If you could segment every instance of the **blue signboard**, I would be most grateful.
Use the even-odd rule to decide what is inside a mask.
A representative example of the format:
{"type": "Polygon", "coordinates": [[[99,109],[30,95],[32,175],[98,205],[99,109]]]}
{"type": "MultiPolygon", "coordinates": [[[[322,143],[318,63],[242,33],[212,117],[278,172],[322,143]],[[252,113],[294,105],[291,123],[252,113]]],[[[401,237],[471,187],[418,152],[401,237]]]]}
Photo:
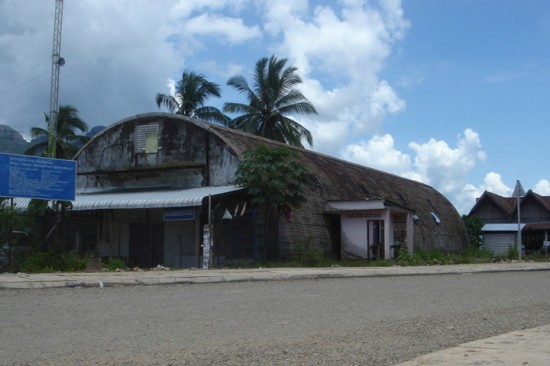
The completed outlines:
{"type": "Polygon", "coordinates": [[[76,161],[0,153],[0,197],[21,197],[51,200],[64,200],[71,201],[75,199],[76,161]]]}
{"type": "Polygon", "coordinates": [[[190,220],[195,220],[195,207],[179,207],[177,208],[164,208],[164,221],[190,220]]]}

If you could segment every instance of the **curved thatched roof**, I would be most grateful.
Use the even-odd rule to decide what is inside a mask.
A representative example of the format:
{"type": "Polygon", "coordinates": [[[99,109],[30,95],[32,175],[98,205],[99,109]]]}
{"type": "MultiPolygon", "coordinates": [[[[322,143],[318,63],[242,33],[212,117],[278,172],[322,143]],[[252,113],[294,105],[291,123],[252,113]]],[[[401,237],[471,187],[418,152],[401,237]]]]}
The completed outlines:
{"type": "MultiPolygon", "coordinates": [[[[400,207],[413,212],[419,219],[415,228],[415,245],[427,249],[460,250],[467,242],[467,234],[462,220],[455,208],[443,195],[428,185],[415,181],[311,151],[284,145],[298,152],[301,160],[315,177],[314,188],[308,191],[308,203],[298,214],[294,221],[303,221],[309,224],[311,228],[317,227],[326,202],[334,200],[364,200],[383,199],[387,205],[400,207]],[[432,213],[439,217],[440,223],[436,222],[432,213]]],[[[209,126],[210,130],[232,146],[239,154],[260,144],[264,144],[268,146],[279,146],[283,144],[219,126],[209,126]]],[[[303,228],[303,232],[307,235],[309,229],[303,228]]]]}
{"type": "Polygon", "coordinates": [[[334,245],[334,229],[330,226],[335,222],[326,208],[327,201],[340,200],[383,200],[387,206],[399,207],[416,215],[414,240],[415,246],[427,249],[436,248],[450,250],[460,250],[467,242],[467,233],[461,218],[455,208],[444,196],[428,185],[370,168],[304,149],[297,148],[221,126],[170,113],[151,113],[128,118],[119,122],[98,134],[80,152],[113,129],[119,128],[128,123],[141,123],[160,119],[166,125],[179,124],[183,123],[195,130],[202,130],[212,136],[216,136],[238,159],[246,151],[261,145],[272,146],[285,146],[298,152],[301,161],[309,170],[313,178],[313,183],[306,195],[307,201],[303,208],[293,214],[292,224],[288,225],[280,241],[290,249],[296,242],[310,237],[315,239],[328,252],[334,245]],[[433,215],[440,219],[438,223],[433,215]]]}

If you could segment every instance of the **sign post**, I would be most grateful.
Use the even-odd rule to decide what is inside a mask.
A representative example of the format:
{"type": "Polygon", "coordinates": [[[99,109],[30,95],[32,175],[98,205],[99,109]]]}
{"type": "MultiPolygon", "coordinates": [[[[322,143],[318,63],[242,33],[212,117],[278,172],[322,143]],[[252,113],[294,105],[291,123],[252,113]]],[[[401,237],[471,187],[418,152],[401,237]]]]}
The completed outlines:
{"type": "Polygon", "coordinates": [[[22,197],[38,199],[51,200],[74,201],[75,197],[76,165],[76,161],[0,153],[0,197],[22,197]]]}
{"type": "Polygon", "coordinates": [[[517,240],[518,260],[522,260],[522,244],[521,225],[520,202],[520,197],[522,197],[526,194],[519,180],[517,180],[516,185],[513,192],[513,197],[516,197],[517,211],[518,229],[517,240]]]}

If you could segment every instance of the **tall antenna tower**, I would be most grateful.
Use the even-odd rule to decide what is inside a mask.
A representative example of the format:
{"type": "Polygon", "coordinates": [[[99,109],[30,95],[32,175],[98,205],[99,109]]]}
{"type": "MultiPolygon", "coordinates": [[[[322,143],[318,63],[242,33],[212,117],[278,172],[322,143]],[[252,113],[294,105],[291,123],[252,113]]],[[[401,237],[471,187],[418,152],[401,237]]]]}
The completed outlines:
{"type": "Polygon", "coordinates": [[[56,158],[57,123],[58,111],[58,103],[59,81],[60,67],[64,65],[65,61],[60,55],[62,26],[63,0],[55,0],[55,13],[52,58],[51,85],[50,98],[50,110],[48,128],[49,133],[48,150],[48,157],[56,158]]]}

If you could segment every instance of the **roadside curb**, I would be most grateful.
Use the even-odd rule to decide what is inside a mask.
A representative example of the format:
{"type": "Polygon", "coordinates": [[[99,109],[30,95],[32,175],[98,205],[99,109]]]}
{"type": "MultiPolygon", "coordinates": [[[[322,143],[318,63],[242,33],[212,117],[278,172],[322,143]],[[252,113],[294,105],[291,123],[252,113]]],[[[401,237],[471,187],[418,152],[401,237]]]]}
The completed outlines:
{"type": "Polygon", "coordinates": [[[95,272],[27,274],[23,273],[12,274],[10,273],[0,274],[0,289],[72,288],[117,287],[170,285],[236,282],[280,281],[295,280],[309,280],[345,278],[445,275],[516,272],[550,271],[550,263],[544,262],[518,262],[514,263],[499,263],[460,265],[453,265],[406,267],[341,267],[319,268],[271,268],[241,269],[186,270],[125,272],[95,272]]]}

